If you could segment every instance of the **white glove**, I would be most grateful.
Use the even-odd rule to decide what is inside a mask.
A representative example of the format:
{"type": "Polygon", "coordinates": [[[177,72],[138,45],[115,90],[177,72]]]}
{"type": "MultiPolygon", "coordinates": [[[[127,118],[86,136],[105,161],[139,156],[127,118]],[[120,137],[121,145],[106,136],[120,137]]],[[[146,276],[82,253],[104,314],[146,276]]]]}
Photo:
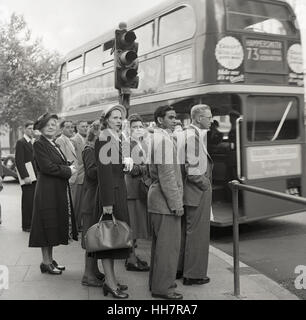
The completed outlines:
{"type": "Polygon", "coordinates": [[[134,166],[134,162],[132,158],[128,157],[129,158],[124,158],[123,163],[125,166],[124,171],[131,172],[134,166]]]}
{"type": "Polygon", "coordinates": [[[71,169],[72,176],[73,175],[78,172],[77,171],[77,170],[75,166],[73,165],[72,164],[69,168],[71,169]]]}

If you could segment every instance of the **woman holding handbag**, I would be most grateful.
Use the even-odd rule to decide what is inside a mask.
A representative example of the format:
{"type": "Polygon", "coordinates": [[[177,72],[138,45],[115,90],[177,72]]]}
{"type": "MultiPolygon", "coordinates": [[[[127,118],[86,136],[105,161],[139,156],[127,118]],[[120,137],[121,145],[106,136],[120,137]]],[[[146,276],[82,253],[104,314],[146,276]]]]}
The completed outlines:
{"type": "MultiPolygon", "coordinates": [[[[100,220],[101,215],[103,214],[103,219],[112,220],[113,216],[117,219],[129,224],[129,218],[127,204],[127,193],[124,178],[124,169],[129,171],[133,168],[131,163],[127,158],[124,165],[122,158],[122,136],[121,132],[123,119],[126,117],[126,110],[124,106],[120,105],[116,105],[108,108],[102,115],[103,129],[98,140],[95,142],[95,152],[98,174],[98,193],[96,211],[96,223],[100,220]]],[[[102,259],[102,263],[105,275],[105,281],[103,287],[105,297],[110,293],[114,298],[121,299],[126,299],[130,296],[125,292],[129,287],[119,284],[115,274],[114,261],[118,259],[123,260],[127,259],[130,253],[130,249],[127,248],[123,249],[118,249],[101,251],[93,254],[95,258],[102,259]]]]}
{"type": "Polygon", "coordinates": [[[133,232],[133,249],[125,264],[126,270],[129,271],[146,272],[150,270],[147,262],[143,261],[137,256],[135,251],[137,239],[142,239],[149,240],[151,236],[150,218],[147,211],[147,194],[150,184],[150,180],[148,172],[148,168],[146,160],[148,149],[144,139],[145,131],[142,118],[137,114],[133,114],[128,119],[130,131],[130,136],[129,141],[131,152],[131,156],[133,160],[134,164],[132,171],[128,173],[126,173],[125,178],[127,189],[128,208],[129,210],[130,225],[133,232]]]}

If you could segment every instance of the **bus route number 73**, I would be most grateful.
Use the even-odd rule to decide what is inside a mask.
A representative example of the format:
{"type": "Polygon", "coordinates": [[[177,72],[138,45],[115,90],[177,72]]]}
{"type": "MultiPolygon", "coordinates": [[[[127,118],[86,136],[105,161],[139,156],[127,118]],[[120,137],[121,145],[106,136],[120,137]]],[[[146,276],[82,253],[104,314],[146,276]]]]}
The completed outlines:
{"type": "Polygon", "coordinates": [[[247,48],[248,52],[248,60],[259,61],[260,57],[259,53],[259,49],[257,48],[247,48]]]}

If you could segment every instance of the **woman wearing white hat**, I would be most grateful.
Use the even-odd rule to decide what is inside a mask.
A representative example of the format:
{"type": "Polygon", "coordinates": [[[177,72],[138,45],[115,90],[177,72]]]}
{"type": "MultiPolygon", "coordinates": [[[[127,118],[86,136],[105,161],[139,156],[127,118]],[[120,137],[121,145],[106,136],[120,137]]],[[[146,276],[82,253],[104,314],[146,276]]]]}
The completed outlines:
{"type": "MultiPolygon", "coordinates": [[[[129,218],[127,204],[127,194],[124,177],[124,170],[130,171],[133,166],[128,160],[124,164],[122,160],[122,123],[126,116],[126,109],[121,105],[116,105],[109,108],[103,113],[102,120],[104,127],[100,136],[95,145],[95,151],[98,173],[98,195],[96,213],[96,221],[98,221],[103,211],[105,219],[111,219],[111,215],[114,215],[116,219],[129,223],[129,218]],[[109,152],[102,153],[105,148],[109,152]],[[105,134],[104,138],[101,138],[103,134],[105,134]]],[[[102,262],[105,275],[105,281],[103,286],[103,290],[105,297],[110,293],[114,298],[125,299],[130,296],[125,292],[129,287],[120,284],[116,278],[114,268],[114,260],[118,259],[123,260],[127,259],[130,253],[130,249],[120,249],[97,252],[93,256],[98,259],[102,259],[102,262]]]]}

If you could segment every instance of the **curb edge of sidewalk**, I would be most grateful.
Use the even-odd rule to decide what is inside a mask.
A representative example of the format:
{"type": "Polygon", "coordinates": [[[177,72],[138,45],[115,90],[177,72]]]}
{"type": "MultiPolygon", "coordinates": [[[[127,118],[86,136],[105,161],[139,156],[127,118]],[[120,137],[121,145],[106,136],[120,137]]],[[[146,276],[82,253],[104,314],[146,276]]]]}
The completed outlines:
{"type": "MultiPolygon", "coordinates": [[[[266,291],[271,293],[276,296],[280,300],[301,300],[299,297],[292,293],[280,284],[261,273],[254,268],[240,261],[240,268],[247,268],[256,271],[254,275],[241,275],[241,277],[248,278],[253,281],[257,283],[261,287],[263,287],[266,291]]],[[[211,245],[209,252],[225,262],[233,268],[233,257],[224,252],[217,248],[211,245]]],[[[245,300],[243,296],[241,300],[245,300]]]]}

